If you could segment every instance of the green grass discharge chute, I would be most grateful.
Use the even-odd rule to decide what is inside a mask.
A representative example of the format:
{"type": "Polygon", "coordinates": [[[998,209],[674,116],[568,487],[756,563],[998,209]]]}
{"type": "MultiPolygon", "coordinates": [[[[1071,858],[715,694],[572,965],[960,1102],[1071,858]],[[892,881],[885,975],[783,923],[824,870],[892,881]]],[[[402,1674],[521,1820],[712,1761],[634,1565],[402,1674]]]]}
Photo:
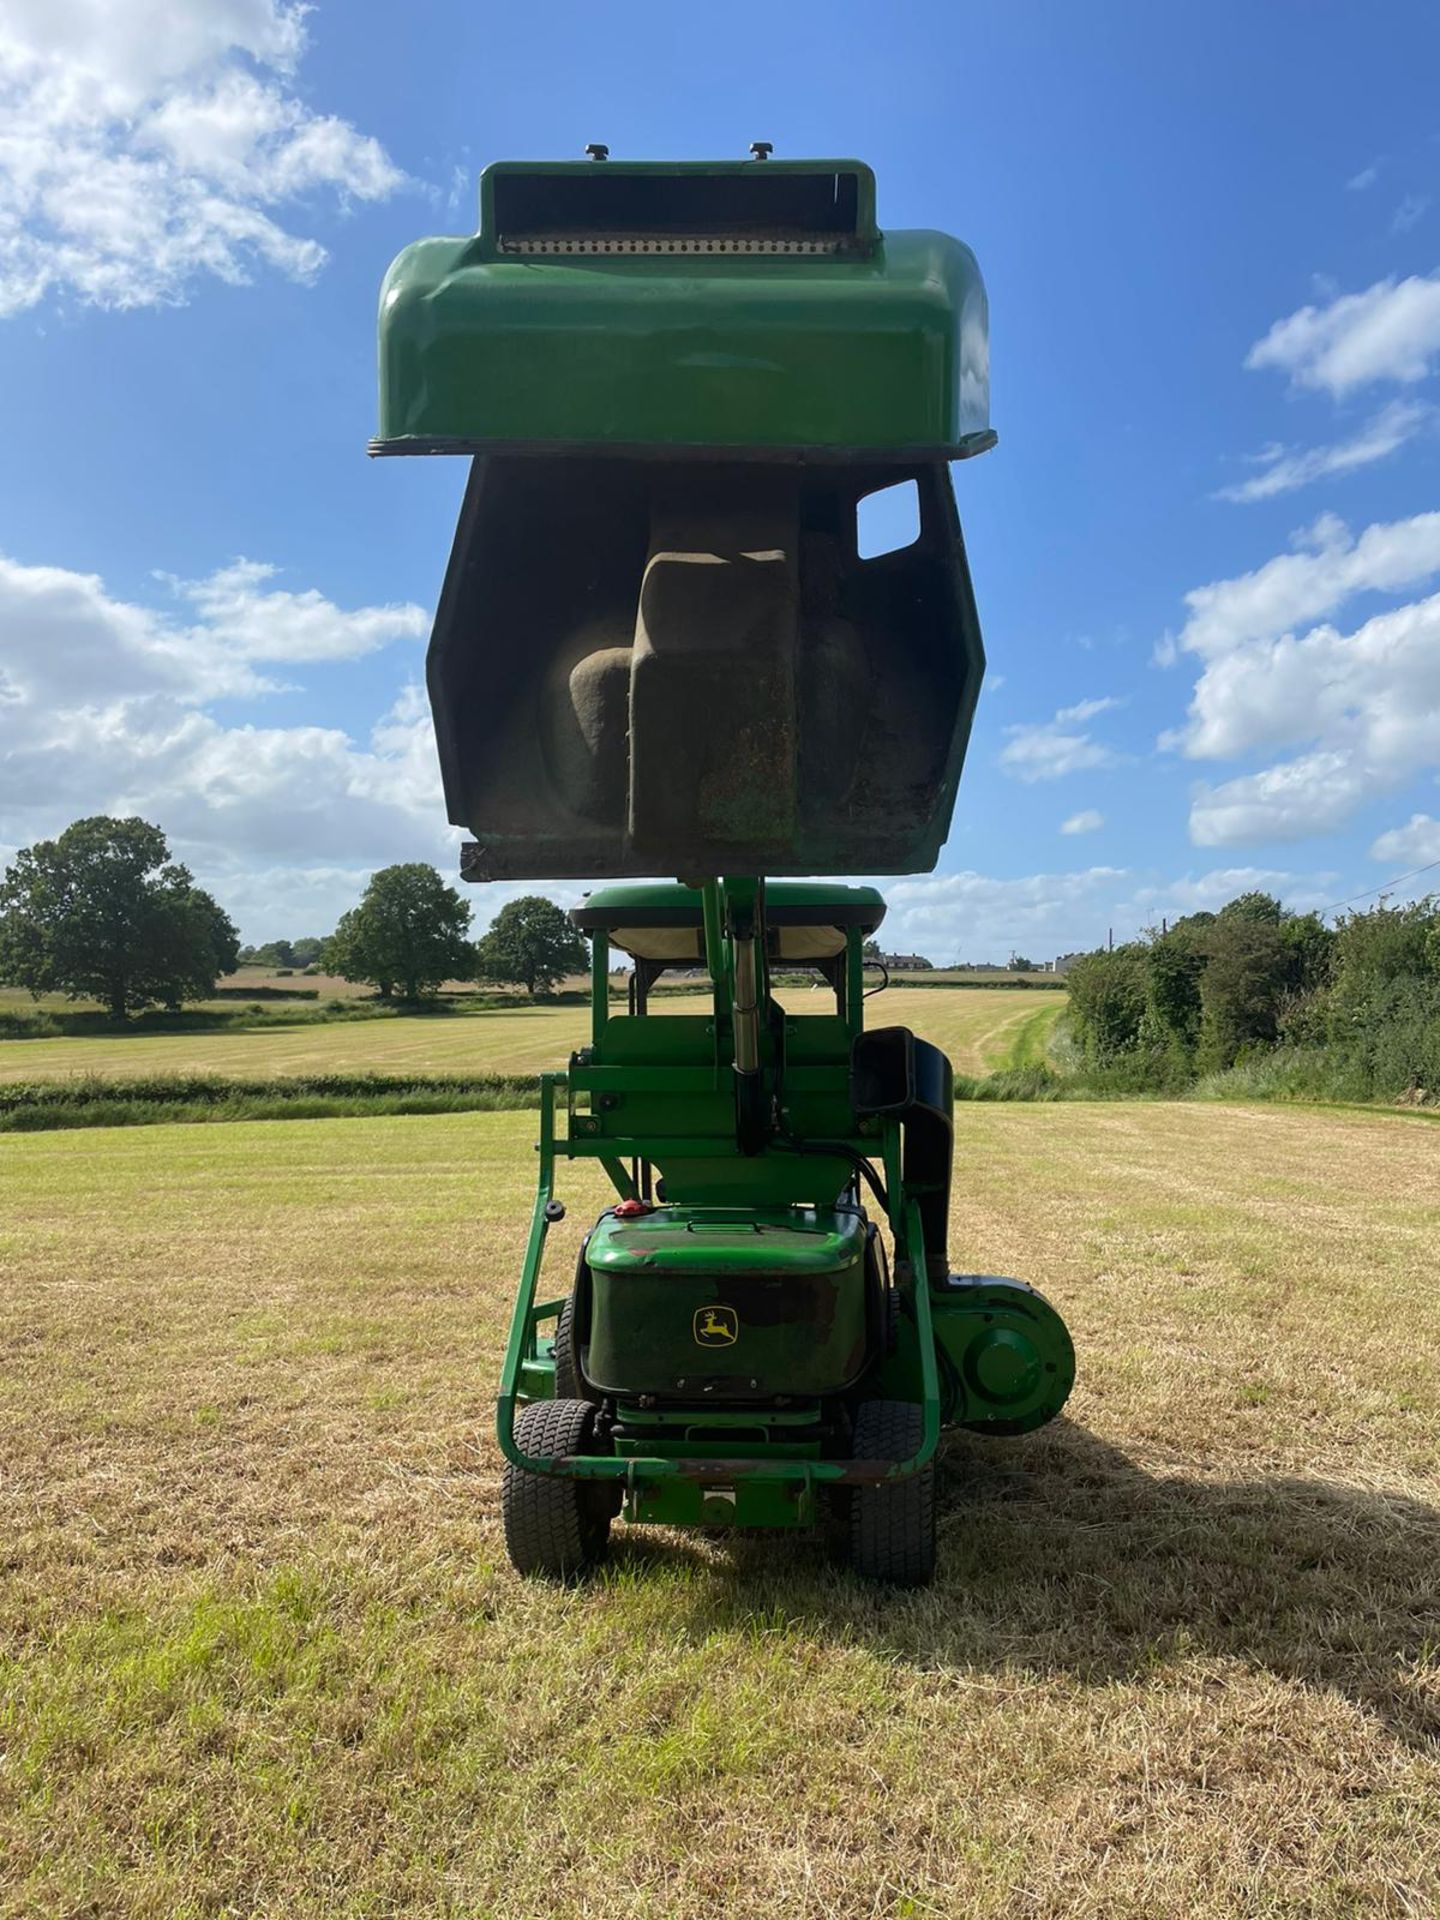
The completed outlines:
{"type": "Polygon", "coordinates": [[[495,164],[482,176],[479,235],[418,242],[398,256],[381,291],[379,454],[462,453],[473,462],[429,652],[428,679],[450,820],[471,833],[461,864],[467,878],[602,880],[573,915],[592,943],[591,1041],[543,1083],[537,1195],[497,1398],[507,1548],[520,1571],[577,1578],[602,1559],[614,1518],[712,1529],[829,1526],[858,1573],[899,1584],[923,1584],[935,1561],[934,1451],[945,1426],[1015,1435],[1055,1416],[1073,1384],[1073,1346],[1058,1314],[1025,1282],[951,1270],[952,1072],[940,1050],[900,1026],[865,1030],[863,950],[886,912],[876,890],[782,876],[928,872],[946,839],[985,658],[948,466],[990,447],[985,288],[970,250],[940,232],[880,232],[871,170],[855,161],[623,164],[597,154],[583,163],[495,164]],[[617,1196],[585,1238],[567,1291],[540,1286],[560,1164],[598,1160],[617,1196]],[[912,482],[919,536],[893,553],[861,557],[856,510],[869,494],[912,482]],[[674,969],[704,970],[712,1002],[702,1014],[653,1015],[655,982],[674,969]],[[787,1012],[770,989],[781,970],[817,981],[816,1012],[787,1012]],[[608,978],[615,953],[631,960],[626,1008],[612,1012],[608,978]]]}

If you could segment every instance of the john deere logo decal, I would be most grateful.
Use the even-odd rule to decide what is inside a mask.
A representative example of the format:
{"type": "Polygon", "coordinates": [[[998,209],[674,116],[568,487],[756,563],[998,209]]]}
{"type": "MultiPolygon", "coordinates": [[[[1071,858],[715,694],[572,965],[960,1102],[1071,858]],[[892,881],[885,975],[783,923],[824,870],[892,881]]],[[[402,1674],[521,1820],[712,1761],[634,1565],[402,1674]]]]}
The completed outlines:
{"type": "Polygon", "coordinates": [[[696,1311],[693,1318],[694,1340],[703,1347],[719,1347],[734,1344],[738,1337],[739,1324],[736,1312],[727,1306],[708,1306],[696,1311]]]}

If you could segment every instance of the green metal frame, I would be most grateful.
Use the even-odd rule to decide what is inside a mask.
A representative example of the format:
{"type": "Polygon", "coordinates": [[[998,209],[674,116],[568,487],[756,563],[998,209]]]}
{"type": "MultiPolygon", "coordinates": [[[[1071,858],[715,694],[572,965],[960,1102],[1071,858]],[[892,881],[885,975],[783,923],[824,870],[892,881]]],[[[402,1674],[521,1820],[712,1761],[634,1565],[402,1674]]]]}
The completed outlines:
{"type": "MultiPolygon", "coordinates": [[[[497,1404],[497,1434],[504,1458],[526,1472],[623,1483],[630,1517],[696,1523],[719,1517],[706,1502],[706,1489],[734,1490],[740,1525],[807,1525],[815,1517],[817,1492],[828,1486],[877,1484],[914,1475],[932,1459],[942,1427],[942,1400],[920,1211],[902,1181],[900,1125],[892,1119],[869,1121],[833,1143],[884,1167],[897,1284],[914,1330],[879,1370],[886,1391],[921,1405],[923,1436],[913,1456],[900,1462],[807,1458],[791,1445],[768,1438],[751,1451],[714,1441],[693,1445],[693,1451],[540,1457],[524,1453],[514,1435],[517,1402],[546,1395],[554,1381],[545,1326],[557,1318],[565,1302],[538,1296],[548,1230],[556,1217],[556,1160],[598,1160],[620,1199],[634,1198],[637,1185],[625,1162],[705,1160],[740,1156],[713,1136],[601,1133],[598,1119],[577,1111],[576,1100],[598,1085],[610,1094],[653,1093],[659,1077],[680,1104],[723,1090],[729,1069],[721,1070],[734,1019],[735,957],[724,932],[732,914],[754,911],[764,896],[756,880],[707,881],[702,891],[705,942],[714,992],[715,1066],[588,1067],[580,1055],[567,1079],[569,1125],[563,1138],[556,1133],[557,1074],[542,1075],[537,1187],[520,1281],[510,1325],[497,1404]]],[[[848,931],[840,997],[846,1029],[852,1037],[863,1025],[861,932],[848,931]]],[[[609,944],[603,929],[592,933],[592,1047],[600,1048],[611,1016],[608,989],[609,944]]],[[[719,1406],[690,1422],[714,1430],[785,1426],[768,1411],[719,1406]]],[[[763,1155],[743,1163],[761,1173],[763,1155]]],[[[834,1083],[834,1069],[811,1070],[834,1083]]]]}
{"type": "MultiPolygon", "coordinates": [[[[823,1484],[868,1484],[910,1476],[932,1459],[941,1432],[941,1403],[933,1328],[918,1206],[904,1197],[888,1221],[895,1243],[897,1280],[908,1273],[909,1283],[901,1288],[913,1301],[925,1432],[916,1454],[901,1462],[805,1460],[777,1463],[768,1452],[763,1457],[569,1456],[542,1457],[525,1454],[514,1438],[516,1401],[533,1396],[522,1383],[541,1384],[537,1364],[544,1360],[539,1329],[560,1315],[563,1299],[536,1300],[554,1194],[556,1157],[598,1160],[611,1175],[621,1198],[633,1197],[633,1185],[615,1160],[614,1143],[572,1139],[556,1142],[555,1099],[558,1075],[542,1074],[537,1188],[519,1287],[510,1324],[497,1404],[497,1435],[504,1458],[527,1472],[624,1481],[632,1498],[639,1482],[682,1478],[728,1485],[739,1479],[799,1482],[808,1492],[823,1484]]],[[[898,1127],[886,1122],[877,1156],[874,1140],[853,1140],[855,1150],[883,1160],[890,1174],[890,1191],[904,1196],[899,1174],[898,1127]]],[[[637,1139],[626,1143],[625,1157],[645,1158],[658,1151],[675,1154],[677,1141],[637,1139]]],[[[720,1409],[707,1413],[705,1425],[720,1426],[728,1420],[752,1428],[760,1423],[754,1411],[729,1416],[720,1409]]],[[[707,1154],[714,1153],[713,1141],[693,1143],[707,1154]]]]}

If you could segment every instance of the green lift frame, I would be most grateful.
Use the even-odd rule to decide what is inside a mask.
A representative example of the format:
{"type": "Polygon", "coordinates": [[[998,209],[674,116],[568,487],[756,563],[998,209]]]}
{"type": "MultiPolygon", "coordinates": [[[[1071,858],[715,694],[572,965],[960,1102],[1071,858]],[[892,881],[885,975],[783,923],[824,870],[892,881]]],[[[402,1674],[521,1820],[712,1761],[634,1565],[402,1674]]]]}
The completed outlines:
{"type": "MultiPolygon", "coordinates": [[[[946,1423],[1013,1433],[1053,1416],[1073,1381],[1073,1350],[1054,1311],[1023,1282],[951,1276],[928,1200],[943,1223],[949,1195],[949,1125],[916,1100],[913,1065],[898,1067],[905,1086],[879,1086],[874,1110],[856,1110],[856,1062],[864,1047],[864,942],[884,911],[871,889],[771,885],[775,916],[817,927],[831,919],[840,950],[821,963],[836,994],[834,1014],[779,1014],[767,979],[765,889],[753,880],[723,879],[699,888],[710,1017],[612,1012],[608,921],[639,925],[684,907],[685,888],[606,889],[582,915],[592,942],[591,1038],[566,1075],[563,1133],[556,1129],[558,1077],[543,1075],[537,1191],[498,1395],[498,1438],[507,1461],[522,1473],[607,1483],[627,1519],[670,1524],[778,1528],[814,1525],[826,1489],[873,1487],[907,1479],[928,1467],[946,1423]],[[623,1439],[614,1451],[543,1456],[526,1452],[516,1437],[516,1407],[555,1394],[555,1333],[567,1297],[540,1297],[547,1234],[565,1212],[556,1189],[556,1161],[598,1160],[621,1203],[638,1203],[658,1167],[681,1231],[742,1205],[774,1220],[869,1177],[881,1196],[893,1249],[894,1326],[864,1370],[865,1395],[908,1403],[920,1411],[914,1449],[901,1459],[825,1456],[817,1440],[784,1437],[817,1426],[816,1405],[626,1408],[623,1439]],[[756,1023],[759,1091],[774,1123],[755,1153],[736,1153],[734,1111],[745,1104],[746,1015],[763,1009],[771,1016],[756,1023]],[[933,1132],[928,1154],[904,1137],[919,1118],[933,1132]]],[[[923,1044],[893,1027],[871,1035],[886,1051],[882,1079],[923,1044]]],[[[748,1264],[773,1271],[775,1250],[757,1248],[748,1264]]]]}

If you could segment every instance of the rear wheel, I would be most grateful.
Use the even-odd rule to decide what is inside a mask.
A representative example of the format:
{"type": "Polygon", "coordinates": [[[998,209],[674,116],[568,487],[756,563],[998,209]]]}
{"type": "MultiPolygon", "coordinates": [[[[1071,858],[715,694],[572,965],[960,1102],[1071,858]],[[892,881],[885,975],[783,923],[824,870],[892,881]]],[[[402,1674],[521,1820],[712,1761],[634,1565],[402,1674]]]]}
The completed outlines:
{"type": "MultiPolygon", "coordinates": [[[[935,1486],[933,1462],[906,1478],[873,1486],[857,1486],[851,1490],[849,1521],[849,1559],[852,1569],[862,1577],[900,1587],[919,1587],[930,1583],[935,1567],[935,1486]]],[[[923,1411],[910,1402],[875,1400],[861,1403],[854,1424],[853,1453],[856,1459],[901,1461],[916,1453],[923,1436],[923,1411]]]]}
{"type": "MultiPolygon", "coordinates": [[[[507,1462],[502,1480],[502,1511],[507,1552],[517,1572],[570,1581],[580,1579],[605,1558],[613,1504],[607,1483],[564,1476],[531,1474],[507,1462]]],[[[515,1425],[515,1441],[526,1454],[541,1457],[594,1453],[596,1408],[585,1401],[566,1398],[531,1403],[520,1414],[515,1425]]]]}

